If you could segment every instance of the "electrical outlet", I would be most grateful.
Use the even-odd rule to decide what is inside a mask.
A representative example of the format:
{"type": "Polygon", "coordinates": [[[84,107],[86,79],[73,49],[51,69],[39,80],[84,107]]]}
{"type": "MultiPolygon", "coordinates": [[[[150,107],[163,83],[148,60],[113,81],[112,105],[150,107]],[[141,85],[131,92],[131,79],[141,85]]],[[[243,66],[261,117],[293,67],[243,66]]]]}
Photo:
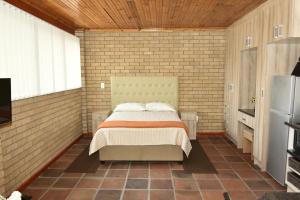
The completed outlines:
{"type": "Polygon", "coordinates": [[[100,84],[100,89],[105,89],[105,84],[106,83],[102,82],[100,84]]]}

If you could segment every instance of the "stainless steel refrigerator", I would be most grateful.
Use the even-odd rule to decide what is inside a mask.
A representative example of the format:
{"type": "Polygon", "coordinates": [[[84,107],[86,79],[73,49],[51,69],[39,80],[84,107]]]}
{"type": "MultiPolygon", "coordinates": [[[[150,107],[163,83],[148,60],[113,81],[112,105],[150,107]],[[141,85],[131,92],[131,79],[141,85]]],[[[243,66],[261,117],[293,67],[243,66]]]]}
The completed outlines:
{"type": "Polygon", "coordinates": [[[281,184],[284,185],[285,183],[286,161],[287,157],[288,133],[288,126],[285,125],[284,122],[292,120],[300,120],[300,77],[290,76],[274,76],[272,83],[271,104],[270,115],[269,134],[268,149],[267,168],[267,172],[276,180],[281,184]]]}

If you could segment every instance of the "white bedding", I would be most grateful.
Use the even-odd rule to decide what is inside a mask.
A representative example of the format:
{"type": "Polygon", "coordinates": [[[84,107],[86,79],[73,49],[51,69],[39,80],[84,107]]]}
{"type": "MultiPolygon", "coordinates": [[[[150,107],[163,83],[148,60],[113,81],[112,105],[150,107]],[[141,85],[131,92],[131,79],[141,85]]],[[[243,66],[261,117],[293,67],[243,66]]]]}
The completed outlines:
{"type": "MultiPolygon", "coordinates": [[[[95,134],[91,142],[89,152],[90,155],[97,151],[103,147],[110,145],[179,145],[185,153],[188,156],[192,148],[189,138],[187,134],[183,128],[100,128],[95,134]]],[[[168,121],[180,121],[180,119],[176,112],[155,112],[146,111],[142,112],[115,112],[110,115],[106,120],[107,121],[168,121]]]]}

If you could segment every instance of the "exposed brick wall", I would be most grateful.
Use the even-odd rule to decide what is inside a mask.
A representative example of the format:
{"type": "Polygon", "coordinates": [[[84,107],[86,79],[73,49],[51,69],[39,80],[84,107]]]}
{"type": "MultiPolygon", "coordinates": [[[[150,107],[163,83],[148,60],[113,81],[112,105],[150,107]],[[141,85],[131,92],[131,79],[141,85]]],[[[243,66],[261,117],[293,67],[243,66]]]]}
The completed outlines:
{"type": "Polygon", "coordinates": [[[84,56],[84,60],[86,87],[87,121],[82,122],[88,125],[88,131],[91,131],[91,113],[96,110],[110,109],[110,76],[179,76],[179,109],[187,111],[197,111],[201,119],[197,130],[203,132],[220,131],[224,131],[223,118],[223,114],[224,66],[225,42],[225,34],[224,30],[204,30],[202,31],[185,31],[141,32],[112,32],[90,31],[82,32],[78,35],[84,43],[84,48],[82,49],[84,56]],[[106,82],[106,88],[100,91],[100,81],[106,82]]]}
{"type": "MultiPolygon", "coordinates": [[[[1,161],[0,164],[0,188],[3,180],[5,184],[5,193],[8,194],[29,178],[50,160],[73,141],[82,134],[81,115],[81,89],[77,89],[26,99],[24,100],[14,101],[12,105],[13,119],[11,126],[1,127],[0,131],[2,155],[3,161],[4,177],[1,178],[1,161]]],[[[1,149],[0,151],[0,160],[1,158],[1,149]]]]}

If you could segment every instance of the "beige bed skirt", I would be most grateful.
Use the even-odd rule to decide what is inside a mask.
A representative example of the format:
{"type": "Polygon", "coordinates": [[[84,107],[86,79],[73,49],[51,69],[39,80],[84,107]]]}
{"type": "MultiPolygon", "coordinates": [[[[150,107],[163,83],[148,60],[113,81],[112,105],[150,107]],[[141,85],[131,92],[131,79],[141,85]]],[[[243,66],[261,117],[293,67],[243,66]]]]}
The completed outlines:
{"type": "Polygon", "coordinates": [[[113,146],[108,146],[104,147],[99,150],[99,160],[102,161],[183,161],[183,152],[180,146],[172,145],[158,145],[136,146],[119,146],[115,145],[113,146]]]}

